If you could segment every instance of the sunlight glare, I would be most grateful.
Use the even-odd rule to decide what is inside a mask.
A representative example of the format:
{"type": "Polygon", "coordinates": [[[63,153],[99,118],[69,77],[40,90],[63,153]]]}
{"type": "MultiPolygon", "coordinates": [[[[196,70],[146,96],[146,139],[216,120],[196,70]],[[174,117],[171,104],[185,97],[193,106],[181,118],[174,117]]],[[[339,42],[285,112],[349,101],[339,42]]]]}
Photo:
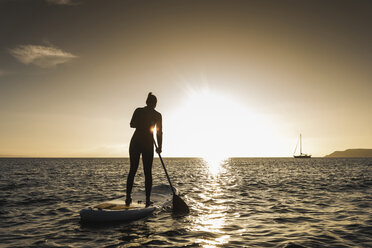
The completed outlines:
{"type": "Polygon", "coordinates": [[[251,110],[240,103],[232,96],[226,93],[222,94],[206,89],[196,91],[190,91],[184,103],[173,112],[168,115],[167,123],[163,125],[167,127],[167,138],[164,140],[172,145],[168,148],[170,153],[183,156],[200,157],[204,158],[208,161],[217,161],[236,156],[245,156],[260,155],[264,152],[267,152],[264,147],[274,146],[273,142],[265,143],[265,140],[272,139],[268,122],[260,115],[251,110]]]}

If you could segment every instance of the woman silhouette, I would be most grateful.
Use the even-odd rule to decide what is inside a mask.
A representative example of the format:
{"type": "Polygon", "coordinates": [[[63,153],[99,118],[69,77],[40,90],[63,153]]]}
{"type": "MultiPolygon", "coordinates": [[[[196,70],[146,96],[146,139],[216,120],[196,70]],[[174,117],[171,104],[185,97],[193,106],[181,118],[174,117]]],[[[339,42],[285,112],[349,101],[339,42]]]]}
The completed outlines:
{"type": "Polygon", "coordinates": [[[155,110],[157,99],[150,91],[147,98],[145,107],[136,109],[132,117],[130,124],[131,127],[136,129],[132,137],[129,150],[130,158],[130,169],[127,180],[126,201],[126,205],[129,206],[132,201],[131,194],[135,175],[137,171],[141,154],[142,154],[142,159],[145,178],[146,200],[146,208],[152,204],[150,200],[152,185],[152,167],[154,152],[154,147],[153,130],[156,125],[158,147],[156,151],[158,153],[162,153],[162,117],[160,113],[155,110]]]}

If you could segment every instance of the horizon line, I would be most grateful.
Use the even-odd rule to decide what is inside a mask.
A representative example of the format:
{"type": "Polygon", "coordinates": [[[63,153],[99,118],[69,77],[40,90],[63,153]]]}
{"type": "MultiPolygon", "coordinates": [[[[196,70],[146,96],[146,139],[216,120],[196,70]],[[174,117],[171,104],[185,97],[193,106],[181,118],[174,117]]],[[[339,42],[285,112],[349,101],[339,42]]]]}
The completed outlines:
{"type": "MultiPolygon", "coordinates": [[[[30,158],[45,158],[58,159],[62,158],[69,159],[75,159],[73,158],[80,159],[129,159],[129,156],[125,157],[125,156],[121,157],[121,156],[92,156],[18,156],[6,155],[4,156],[0,155],[0,159],[5,158],[17,158],[21,159],[30,158]]],[[[253,156],[239,156],[237,157],[228,157],[225,159],[244,158],[293,158],[293,156],[276,156],[278,157],[272,156],[257,157],[253,156]]],[[[189,157],[187,156],[181,157],[165,156],[167,157],[162,156],[162,158],[167,158],[188,159],[205,159],[202,157],[189,157]]],[[[320,156],[318,157],[311,157],[314,158],[324,158],[327,156],[320,156]]],[[[159,159],[158,157],[154,157],[154,159],[159,159]]]]}

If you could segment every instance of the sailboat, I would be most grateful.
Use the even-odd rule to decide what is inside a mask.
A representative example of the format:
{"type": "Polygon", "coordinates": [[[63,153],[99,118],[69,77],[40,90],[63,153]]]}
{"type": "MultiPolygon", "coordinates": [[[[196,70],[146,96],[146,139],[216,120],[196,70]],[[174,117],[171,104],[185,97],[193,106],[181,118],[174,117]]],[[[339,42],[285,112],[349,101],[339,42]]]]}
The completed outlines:
{"type": "Polygon", "coordinates": [[[311,155],[302,153],[302,136],[300,133],[300,153],[299,155],[295,155],[298,145],[298,141],[296,147],[294,151],[293,157],[296,158],[311,158],[311,155]]]}

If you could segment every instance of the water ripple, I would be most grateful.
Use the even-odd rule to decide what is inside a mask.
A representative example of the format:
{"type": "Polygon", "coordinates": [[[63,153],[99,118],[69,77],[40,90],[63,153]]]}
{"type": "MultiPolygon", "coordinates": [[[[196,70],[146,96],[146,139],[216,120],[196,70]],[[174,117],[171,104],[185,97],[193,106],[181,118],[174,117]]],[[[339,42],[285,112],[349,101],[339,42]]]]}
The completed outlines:
{"type": "MultiPolygon", "coordinates": [[[[371,159],[314,159],[301,161],[292,159],[231,159],[218,163],[212,164],[201,159],[165,159],[170,176],[191,209],[190,215],[185,217],[173,216],[167,208],[156,211],[153,215],[145,219],[132,222],[109,224],[84,224],[79,222],[78,212],[88,205],[123,195],[125,191],[125,182],[129,167],[127,159],[0,159],[0,212],[0,238],[2,247],[194,247],[372,247],[372,174],[371,159]]],[[[154,161],[154,185],[162,185],[166,180],[159,161],[154,161]]],[[[135,182],[135,190],[143,190],[144,178],[140,169],[135,182]]]]}

